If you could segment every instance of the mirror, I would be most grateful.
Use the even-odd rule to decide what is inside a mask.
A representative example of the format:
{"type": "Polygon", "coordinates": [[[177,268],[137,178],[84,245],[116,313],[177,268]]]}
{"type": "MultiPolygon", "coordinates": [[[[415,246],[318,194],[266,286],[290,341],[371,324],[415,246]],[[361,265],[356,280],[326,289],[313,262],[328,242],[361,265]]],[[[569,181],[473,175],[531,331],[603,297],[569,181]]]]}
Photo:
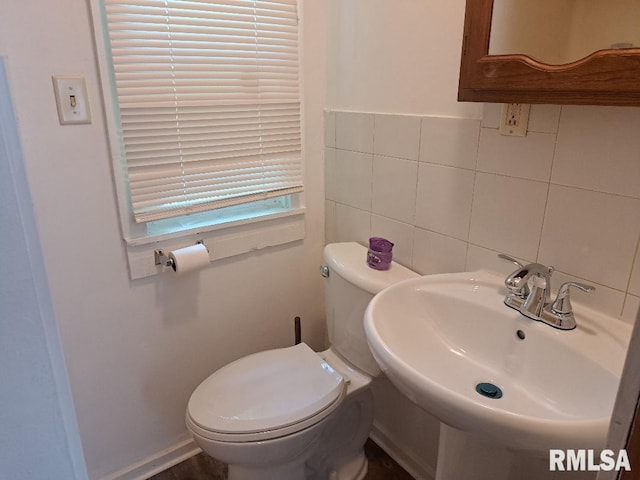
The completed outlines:
{"type": "Polygon", "coordinates": [[[640,105],[640,0],[467,0],[466,7],[458,100],[463,101],[514,103],[543,103],[609,105],[640,105]]]}
{"type": "Polygon", "coordinates": [[[640,0],[535,0],[493,0],[492,24],[489,49],[489,55],[524,54],[549,65],[560,65],[578,61],[597,51],[607,49],[633,48],[640,45],[640,0]]]}
{"type": "Polygon", "coordinates": [[[577,61],[599,50],[629,48],[640,44],[640,0],[537,0],[533,2],[529,0],[494,0],[491,24],[491,38],[489,44],[489,55],[507,55],[515,53],[522,53],[548,65],[560,65],[577,61]]]}

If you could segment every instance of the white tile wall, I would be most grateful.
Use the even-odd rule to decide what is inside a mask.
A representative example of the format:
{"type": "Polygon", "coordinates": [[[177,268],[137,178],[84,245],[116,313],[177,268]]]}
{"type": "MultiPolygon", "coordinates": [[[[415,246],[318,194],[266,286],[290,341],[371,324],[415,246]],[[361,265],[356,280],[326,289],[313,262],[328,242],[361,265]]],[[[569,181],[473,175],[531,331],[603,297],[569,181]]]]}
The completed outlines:
{"type": "Polygon", "coordinates": [[[629,287],[629,292],[634,295],[640,296],[640,246],[639,244],[635,257],[635,261],[629,287]]]}
{"type": "Polygon", "coordinates": [[[335,201],[356,208],[369,211],[371,210],[372,187],[372,174],[373,156],[370,154],[337,149],[335,153],[334,178],[333,194],[335,201]]]}
{"type": "Polygon", "coordinates": [[[336,148],[325,148],[325,153],[324,157],[325,165],[324,171],[325,181],[325,198],[328,200],[336,200],[335,196],[336,180],[335,166],[336,164],[336,148]]]}
{"type": "Polygon", "coordinates": [[[413,265],[413,249],[414,229],[413,225],[374,214],[371,218],[371,230],[376,235],[384,238],[391,239],[394,243],[393,255],[395,260],[400,263],[406,265],[413,265]]]}
{"type": "Polygon", "coordinates": [[[325,135],[325,146],[327,147],[336,148],[336,112],[326,112],[325,115],[324,131],[325,135]]]}
{"type": "Polygon", "coordinates": [[[373,161],[372,208],[372,212],[401,222],[412,223],[414,216],[416,201],[416,181],[418,166],[418,162],[390,157],[384,157],[375,155],[373,161]]]}
{"type": "Polygon", "coordinates": [[[412,266],[418,271],[423,274],[432,274],[444,272],[449,272],[464,271],[466,259],[467,243],[463,241],[431,231],[416,228],[414,232],[414,244],[413,249],[414,253],[412,266]]]}
{"type": "Polygon", "coordinates": [[[532,106],[527,137],[519,138],[498,135],[501,105],[485,104],[483,120],[327,111],[325,120],[326,242],[354,240],[366,245],[369,235],[383,236],[395,242],[394,259],[424,274],[471,270],[485,268],[507,274],[513,266],[496,258],[497,252],[505,252],[522,260],[555,265],[554,286],[570,279],[595,284],[598,289],[581,301],[632,323],[640,303],[640,134],[640,108],[532,106]]]}
{"type": "Polygon", "coordinates": [[[327,243],[335,241],[355,241],[368,246],[368,238],[372,236],[371,229],[371,214],[369,212],[335,202],[335,226],[333,230],[335,237],[331,238],[327,243]]]}
{"type": "Polygon", "coordinates": [[[558,129],[561,111],[561,106],[557,105],[537,105],[531,110],[528,125],[528,131],[544,133],[556,133],[558,129]]]}
{"type": "Polygon", "coordinates": [[[632,324],[635,323],[637,314],[640,310],[640,297],[628,295],[624,307],[622,316],[622,320],[632,324]]]}
{"type": "Polygon", "coordinates": [[[469,241],[474,244],[506,253],[518,257],[529,259],[536,259],[542,226],[547,194],[548,184],[541,182],[478,172],[476,178],[469,241]]]}
{"type": "Polygon", "coordinates": [[[335,112],[335,125],[336,131],[335,135],[336,143],[336,148],[341,149],[369,153],[373,153],[374,115],[348,112],[335,112]]]}
{"type": "Polygon", "coordinates": [[[540,250],[540,256],[560,270],[622,291],[626,290],[631,276],[632,264],[640,234],[640,199],[633,198],[556,185],[551,185],[540,250]]]}
{"type": "Polygon", "coordinates": [[[416,198],[415,219],[414,225],[463,240],[468,239],[474,188],[475,172],[471,170],[425,163],[421,163],[418,175],[418,186],[416,198]]]}
{"type": "Polygon", "coordinates": [[[481,133],[478,154],[477,167],[478,171],[506,175],[521,178],[548,182],[550,177],[556,140],[556,134],[530,132],[524,137],[512,137],[500,135],[497,129],[483,128],[481,133]]]}
{"type": "Polygon", "coordinates": [[[552,181],[558,184],[632,197],[640,199],[640,133],[638,129],[640,122],[640,108],[604,107],[563,107],[561,117],[552,181]]]}
{"type": "Polygon", "coordinates": [[[395,157],[413,160],[418,160],[419,151],[420,129],[420,118],[411,116],[387,115],[375,115],[374,138],[374,153],[379,155],[395,157]]]}
{"type": "Polygon", "coordinates": [[[480,121],[471,119],[442,118],[438,117],[427,117],[422,119],[420,141],[420,148],[419,161],[462,168],[475,169],[478,144],[480,133],[480,121]]]}

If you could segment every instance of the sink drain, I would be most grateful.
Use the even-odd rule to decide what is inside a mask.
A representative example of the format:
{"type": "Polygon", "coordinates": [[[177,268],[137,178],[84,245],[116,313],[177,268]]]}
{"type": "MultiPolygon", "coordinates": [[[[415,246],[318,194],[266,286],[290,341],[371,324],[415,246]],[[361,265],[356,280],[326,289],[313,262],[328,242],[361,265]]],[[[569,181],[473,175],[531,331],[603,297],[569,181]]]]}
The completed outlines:
{"type": "Polygon", "coordinates": [[[503,394],[501,389],[497,386],[491,383],[480,383],[476,385],[476,391],[481,395],[485,396],[489,398],[497,399],[501,398],[503,394]]]}

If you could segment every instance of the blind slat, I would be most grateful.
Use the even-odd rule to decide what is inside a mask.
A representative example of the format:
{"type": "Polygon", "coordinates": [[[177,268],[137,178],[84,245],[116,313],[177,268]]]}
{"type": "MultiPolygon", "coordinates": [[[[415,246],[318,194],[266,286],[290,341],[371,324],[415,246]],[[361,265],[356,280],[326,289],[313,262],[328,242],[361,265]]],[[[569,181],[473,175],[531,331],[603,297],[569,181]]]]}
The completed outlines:
{"type": "Polygon", "coordinates": [[[296,0],[263,1],[245,0],[224,0],[215,2],[174,0],[104,0],[113,68],[113,77],[117,93],[133,213],[137,223],[234,205],[302,191],[301,133],[298,66],[298,33],[296,0]]]}

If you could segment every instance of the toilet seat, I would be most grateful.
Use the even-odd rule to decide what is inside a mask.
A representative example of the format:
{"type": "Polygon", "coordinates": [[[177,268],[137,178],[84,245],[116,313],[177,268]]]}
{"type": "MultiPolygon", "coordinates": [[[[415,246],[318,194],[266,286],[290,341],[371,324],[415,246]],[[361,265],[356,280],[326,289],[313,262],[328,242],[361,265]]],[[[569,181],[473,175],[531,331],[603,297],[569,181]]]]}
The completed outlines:
{"type": "Polygon", "coordinates": [[[201,383],[191,396],[187,410],[187,422],[194,433],[210,439],[228,442],[245,442],[271,439],[294,433],[317,423],[330,414],[341,402],[346,394],[345,379],[322,358],[302,342],[295,346],[256,353],[232,362],[214,373],[201,383]]]}

